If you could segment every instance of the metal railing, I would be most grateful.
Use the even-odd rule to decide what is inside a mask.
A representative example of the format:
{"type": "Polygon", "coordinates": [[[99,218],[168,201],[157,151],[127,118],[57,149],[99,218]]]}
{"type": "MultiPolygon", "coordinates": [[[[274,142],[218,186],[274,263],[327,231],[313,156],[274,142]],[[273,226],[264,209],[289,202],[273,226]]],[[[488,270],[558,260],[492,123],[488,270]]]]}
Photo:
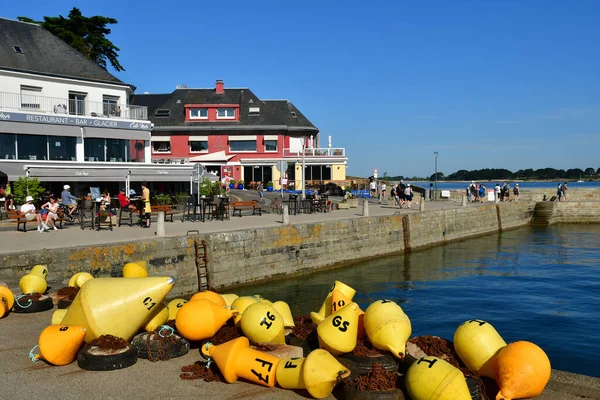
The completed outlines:
{"type": "Polygon", "coordinates": [[[78,116],[110,118],[118,118],[136,120],[148,120],[148,112],[146,106],[140,106],[120,104],[114,101],[95,102],[82,99],[73,98],[69,99],[65,98],[57,98],[18,93],[0,92],[0,110],[12,110],[26,112],[37,112],[78,116]]]}
{"type": "MultiPolygon", "coordinates": [[[[304,153],[305,157],[345,157],[345,148],[305,148],[304,153]]],[[[283,155],[285,157],[298,157],[302,156],[302,149],[294,149],[284,148],[283,155]]]]}

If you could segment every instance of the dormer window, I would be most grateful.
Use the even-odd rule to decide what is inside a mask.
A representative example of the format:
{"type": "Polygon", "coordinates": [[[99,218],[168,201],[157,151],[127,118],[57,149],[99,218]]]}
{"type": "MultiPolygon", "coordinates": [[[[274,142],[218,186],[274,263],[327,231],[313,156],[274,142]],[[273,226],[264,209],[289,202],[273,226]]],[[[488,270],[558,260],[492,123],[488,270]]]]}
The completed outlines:
{"type": "Polygon", "coordinates": [[[13,46],[13,48],[15,52],[15,53],[20,54],[24,54],[24,52],[21,46],[15,46],[17,45],[13,46]]]}
{"type": "Polygon", "coordinates": [[[190,119],[208,119],[208,109],[206,108],[194,108],[190,109],[190,119]]]}
{"type": "Polygon", "coordinates": [[[170,115],[170,110],[168,109],[157,109],[155,112],[155,116],[158,117],[169,117],[170,115]]]}
{"type": "Polygon", "coordinates": [[[233,108],[217,108],[217,119],[235,119],[235,109],[233,108]]]}

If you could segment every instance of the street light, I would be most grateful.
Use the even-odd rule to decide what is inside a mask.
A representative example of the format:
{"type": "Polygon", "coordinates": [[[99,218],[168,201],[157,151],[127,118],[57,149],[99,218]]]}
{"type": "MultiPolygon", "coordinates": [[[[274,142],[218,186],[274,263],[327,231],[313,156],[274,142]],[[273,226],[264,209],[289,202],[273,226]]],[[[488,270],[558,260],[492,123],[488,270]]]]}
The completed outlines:
{"type": "Polygon", "coordinates": [[[435,177],[434,196],[434,200],[437,200],[437,188],[438,172],[437,167],[438,151],[434,152],[435,164],[435,177]]]}

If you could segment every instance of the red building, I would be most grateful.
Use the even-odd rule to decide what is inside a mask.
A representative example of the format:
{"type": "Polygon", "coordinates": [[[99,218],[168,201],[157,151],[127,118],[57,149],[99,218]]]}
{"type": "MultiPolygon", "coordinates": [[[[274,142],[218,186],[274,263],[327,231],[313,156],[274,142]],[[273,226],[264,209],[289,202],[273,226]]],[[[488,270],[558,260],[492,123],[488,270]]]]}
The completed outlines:
{"type": "Polygon", "coordinates": [[[218,79],[214,88],[206,89],[177,88],[174,92],[167,94],[152,94],[134,95],[131,104],[147,106],[150,119],[154,124],[151,140],[152,146],[152,161],[156,163],[177,163],[198,162],[203,164],[209,172],[216,174],[223,179],[227,177],[247,183],[261,181],[265,183],[272,181],[278,186],[280,174],[275,166],[279,160],[288,161],[286,176],[297,189],[301,186],[301,162],[303,147],[305,158],[305,179],[315,181],[345,180],[346,165],[345,149],[332,147],[320,148],[320,132],[289,100],[261,100],[248,88],[224,88],[224,83],[218,79]]]}

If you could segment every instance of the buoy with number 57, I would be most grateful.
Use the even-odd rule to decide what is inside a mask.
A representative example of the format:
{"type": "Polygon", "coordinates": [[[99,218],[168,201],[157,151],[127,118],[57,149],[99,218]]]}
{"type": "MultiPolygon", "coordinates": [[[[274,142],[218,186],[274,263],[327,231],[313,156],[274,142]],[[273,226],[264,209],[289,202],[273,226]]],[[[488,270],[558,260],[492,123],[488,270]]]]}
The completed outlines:
{"type": "Polygon", "coordinates": [[[201,352],[215,361],[227,383],[233,383],[239,378],[243,378],[261,385],[269,387],[273,387],[276,382],[276,370],[279,363],[280,359],[271,355],[249,348],[250,344],[248,338],[242,336],[217,346],[207,343],[202,346],[201,352]]]}
{"type": "Polygon", "coordinates": [[[356,303],[352,302],[345,306],[335,313],[326,318],[318,325],[317,330],[318,338],[320,347],[328,351],[335,356],[353,351],[357,342],[358,322],[360,310],[356,303]]]}

